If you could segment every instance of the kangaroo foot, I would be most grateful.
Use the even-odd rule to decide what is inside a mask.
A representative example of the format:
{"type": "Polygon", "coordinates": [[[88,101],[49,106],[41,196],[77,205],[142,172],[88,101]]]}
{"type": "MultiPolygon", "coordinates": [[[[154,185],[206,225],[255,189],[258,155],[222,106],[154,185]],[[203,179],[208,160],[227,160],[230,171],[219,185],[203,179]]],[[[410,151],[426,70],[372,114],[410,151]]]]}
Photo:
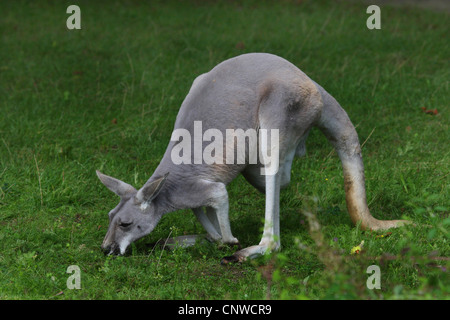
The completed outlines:
{"type": "Polygon", "coordinates": [[[412,222],[411,221],[403,220],[380,220],[373,218],[368,221],[369,222],[363,223],[361,224],[361,228],[364,230],[371,230],[375,231],[380,230],[386,230],[392,228],[396,228],[401,227],[408,224],[412,224],[412,222]]]}
{"type": "Polygon", "coordinates": [[[233,254],[233,255],[222,258],[221,263],[223,265],[225,265],[233,263],[243,262],[247,260],[248,259],[253,259],[260,256],[265,254],[267,252],[271,251],[268,245],[263,245],[259,244],[261,245],[256,245],[245,248],[238,251],[233,254]]]}

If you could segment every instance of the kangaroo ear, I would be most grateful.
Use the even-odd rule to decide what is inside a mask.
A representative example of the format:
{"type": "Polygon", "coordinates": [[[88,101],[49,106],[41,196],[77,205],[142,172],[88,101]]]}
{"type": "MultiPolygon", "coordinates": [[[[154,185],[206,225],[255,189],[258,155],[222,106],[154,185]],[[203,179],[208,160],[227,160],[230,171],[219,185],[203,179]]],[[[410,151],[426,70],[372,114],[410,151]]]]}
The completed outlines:
{"type": "Polygon", "coordinates": [[[120,197],[122,198],[129,197],[133,194],[137,192],[135,188],[132,186],[124,182],[109,176],[103,174],[99,171],[97,169],[96,173],[101,182],[110,190],[120,197]]]}
{"type": "Polygon", "coordinates": [[[150,182],[149,181],[137,192],[136,197],[137,202],[142,204],[143,203],[150,203],[158,194],[164,185],[167,177],[169,173],[166,173],[164,176],[154,181],[150,182]]]}

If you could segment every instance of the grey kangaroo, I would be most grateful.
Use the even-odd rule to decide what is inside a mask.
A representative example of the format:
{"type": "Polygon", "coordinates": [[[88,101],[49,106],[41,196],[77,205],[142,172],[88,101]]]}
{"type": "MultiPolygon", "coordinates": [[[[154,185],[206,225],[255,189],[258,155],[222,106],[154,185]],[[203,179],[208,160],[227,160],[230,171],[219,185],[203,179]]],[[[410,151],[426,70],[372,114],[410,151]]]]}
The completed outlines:
{"type": "MultiPolygon", "coordinates": [[[[238,162],[194,160],[196,151],[190,154],[185,150],[183,156],[186,161],[174,161],[174,151],[182,142],[205,151],[209,141],[185,140],[174,134],[160,163],[145,185],[138,190],[126,183],[97,171],[98,177],[105,186],[120,197],[120,202],[109,214],[109,227],[102,246],[105,253],[122,255],[131,243],[149,234],[165,214],[176,210],[191,208],[211,239],[221,243],[235,245],[240,243],[232,234],[229,221],[229,204],[226,186],[241,173],[251,185],[265,194],[265,219],[262,238],[259,244],[238,250],[232,256],[224,258],[223,262],[240,262],[280,248],[279,205],[280,189],[289,184],[293,157],[305,155],[305,139],[313,126],[318,127],[335,149],[342,163],[344,177],[347,208],[353,223],[359,223],[362,229],[378,230],[401,226],[408,221],[396,220],[378,220],[370,214],[366,200],[364,170],[358,136],[347,114],[335,99],[294,65],[281,57],[264,53],[251,53],[234,57],[219,64],[210,71],[197,77],[181,106],[175,122],[174,132],[178,130],[195,135],[195,122],[201,123],[203,129],[225,134],[228,129],[256,130],[260,142],[256,147],[247,142],[244,149],[239,149],[236,157],[245,160],[238,162]],[[263,158],[253,163],[249,160],[251,153],[278,154],[276,161],[278,170],[264,173],[263,169],[269,165],[263,158]],[[260,137],[263,129],[277,129],[278,137],[275,145],[270,145],[267,134],[265,140],[260,137]]],[[[234,142],[225,144],[221,157],[237,149],[234,142]]]]}

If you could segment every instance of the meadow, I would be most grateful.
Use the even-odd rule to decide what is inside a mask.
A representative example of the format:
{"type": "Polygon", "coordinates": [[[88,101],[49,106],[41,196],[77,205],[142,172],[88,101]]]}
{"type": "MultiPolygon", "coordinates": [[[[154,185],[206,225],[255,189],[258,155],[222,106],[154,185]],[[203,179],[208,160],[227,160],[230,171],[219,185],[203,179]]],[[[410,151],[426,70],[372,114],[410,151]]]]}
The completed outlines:
{"type": "MultiPolygon", "coordinates": [[[[416,8],[381,6],[381,30],[368,30],[366,3],[341,1],[129,1],[0,1],[0,201],[0,299],[392,299],[448,299],[449,291],[450,160],[449,99],[449,14],[416,8]],[[145,183],[159,163],[168,144],[177,112],[195,77],[228,58],[248,52],[269,52],[286,58],[330,92],[347,111],[358,132],[364,158],[368,204],[373,215],[380,219],[409,219],[416,225],[382,232],[363,231],[351,223],[346,207],[341,164],[331,146],[317,129],[312,131],[306,144],[307,156],[294,160],[291,185],[281,192],[281,251],[245,263],[222,266],[219,259],[232,253],[234,249],[203,241],[190,248],[168,250],[159,245],[170,236],[206,233],[189,209],[167,214],[151,234],[132,245],[128,255],[119,257],[105,256],[100,247],[108,226],[107,214],[118,202],[118,198],[102,185],[95,175],[95,169],[139,187],[145,183]],[[66,7],[76,3],[81,9],[81,30],[68,30],[66,7]],[[381,289],[369,289],[367,268],[373,264],[380,268],[381,289]],[[67,268],[72,265],[79,266],[81,289],[69,289],[67,268]],[[365,241],[361,252],[351,255],[352,248],[365,241]]],[[[228,185],[231,228],[244,247],[258,243],[262,233],[265,197],[240,177],[228,185]]]]}

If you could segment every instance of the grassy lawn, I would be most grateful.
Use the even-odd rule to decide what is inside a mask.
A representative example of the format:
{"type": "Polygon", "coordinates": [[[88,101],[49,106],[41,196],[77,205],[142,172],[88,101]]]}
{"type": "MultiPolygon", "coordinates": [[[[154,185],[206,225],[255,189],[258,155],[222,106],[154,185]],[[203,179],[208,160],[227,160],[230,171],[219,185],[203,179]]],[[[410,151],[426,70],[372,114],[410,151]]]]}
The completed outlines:
{"type": "MultiPolygon", "coordinates": [[[[449,294],[450,155],[449,104],[449,17],[446,13],[401,7],[381,6],[382,30],[367,30],[367,3],[335,1],[232,1],[162,1],[149,4],[139,1],[1,1],[0,6],[0,226],[0,299],[446,299],[449,294]],[[96,169],[139,187],[146,182],[164,154],[179,107],[195,78],[225,59],[247,52],[270,52],[288,59],[325,88],[343,105],[357,129],[363,148],[368,205],[375,218],[388,219],[406,218],[419,224],[382,233],[364,232],[352,225],[346,209],[341,166],[336,154],[318,129],[309,135],[306,157],[294,160],[291,186],[281,193],[281,251],[244,264],[220,266],[220,258],[233,253],[233,248],[220,248],[210,243],[198,243],[192,248],[165,250],[151,244],[175,235],[205,233],[190,210],[167,214],[151,234],[131,246],[131,255],[114,258],[105,256],[99,247],[108,228],[108,213],[119,201],[96,179],[96,169]],[[67,7],[75,2],[80,6],[82,30],[66,29],[67,7]],[[66,284],[70,264],[80,267],[82,288],[70,290],[66,284]],[[367,289],[368,266],[380,266],[381,289],[367,289]],[[350,255],[350,249],[364,241],[362,253],[350,255]],[[422,108],[438,111],[426,113],[422,108]]],[[[231,229],[244,247],[258,243],[262,234],[265,199],[240,176],[229,187],[231,229]]]]}

